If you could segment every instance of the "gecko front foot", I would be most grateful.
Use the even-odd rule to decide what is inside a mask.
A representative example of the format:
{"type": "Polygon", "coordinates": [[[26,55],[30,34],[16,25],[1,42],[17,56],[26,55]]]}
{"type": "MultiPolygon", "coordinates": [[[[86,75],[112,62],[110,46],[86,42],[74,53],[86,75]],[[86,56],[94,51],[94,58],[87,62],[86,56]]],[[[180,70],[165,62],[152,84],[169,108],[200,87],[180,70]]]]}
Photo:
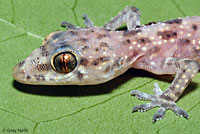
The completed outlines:
{"type": "Polygon", "coordinates": [[[154,91],[155,95],[151,95],[144,93],[141,92],[136,90],[131,91],[131,94],[135,96],[136,96],[136,98],[143,100],[147,100],[151,101],[150,103],[146,103],[141,105],[137,105],[132,108],[132,112],[140,111],[138,112],[144,112],[155,107],[160,107],[156,113],[154,114],[153,119],[153,123],[155,123],[157,121],[162,119],[163,118],[165,113],[167,109],[170,109],[179,116],[182,117],[186,117],[184,118],[188,119],[188,113],[183,110],[177,106],[176,107],[176,103],[172,100],[168,100],[165,95],[164,97],[162,90],[159,87],[157,83],[155,83],[154,86],[155,86],[154,91]]]}

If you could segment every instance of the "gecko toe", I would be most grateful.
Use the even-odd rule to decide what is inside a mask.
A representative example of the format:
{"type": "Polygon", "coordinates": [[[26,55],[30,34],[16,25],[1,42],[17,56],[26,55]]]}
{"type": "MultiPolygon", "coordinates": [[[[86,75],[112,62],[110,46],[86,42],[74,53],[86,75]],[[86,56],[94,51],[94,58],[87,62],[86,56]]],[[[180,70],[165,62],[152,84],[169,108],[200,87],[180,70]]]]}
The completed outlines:
{"type": "Polygon", "coordinates": [[[137,105],[132,108],[132,112],[136,112],[136,111],[140,112],[144,112],[153,108],[157,106],[158,105],[156,105],[152,102],[148,103],[142,104],[141,105],[137,105]]]}
{"type": "Polygon", "coordinates": [[[141,100],[151,100],[152,101],[155,97],[155,95],[150,95],[146,93],[143,93],[137,90],[133,90],[132,92],[131,90],[131,95],[132,95],[141,100]]]}
{"type": "Polygon", "coordinates": [[[177,106],[173,107],[175,108],[171,108],[171,109],[174,113],[180,117],[184,117],[184,118],[188,119],[189,117],[188,113],[177,106]]]}
{"type": "Polygon", "coordinates": [[[154,114],[153,119],[153,123],[155,123],[155,122],[160,120],[164,117],[166,109],[167,108],[161,107],[160,107],[158,111],[154,114]]]}
{"type": "Polygon", "coordinates": [[[62,21],[60,25],[62,25],[60,26],[68,29],[74,29],[79,28],[79,27],[72,24],[66,21],[62,21]]]}

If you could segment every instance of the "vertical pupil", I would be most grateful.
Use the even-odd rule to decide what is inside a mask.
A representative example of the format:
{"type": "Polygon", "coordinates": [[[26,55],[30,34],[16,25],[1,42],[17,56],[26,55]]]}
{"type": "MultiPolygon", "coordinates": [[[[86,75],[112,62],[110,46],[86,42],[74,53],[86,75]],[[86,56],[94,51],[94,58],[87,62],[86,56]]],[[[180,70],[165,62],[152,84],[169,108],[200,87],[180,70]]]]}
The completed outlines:
{"type": "Polygon", "coordinates": [[[62,67],[63,69],[62,70],[66,71],[64,72],[69,72],[68,65],[70,62],[70,56],[67,54],[63,54],[61,55],[62,61],[62,67]]]}
{"type": "Polygon", "coordinates": [[[57,71],[61,73],[68,73],[74,70],[77,65],[77,61],[75,56],[73,56],[75,55],[69,52],[63,52],[65,53],[61,53],[57,55],[54,57],[54,61],[53,63],[56,70],[57,71]]]}

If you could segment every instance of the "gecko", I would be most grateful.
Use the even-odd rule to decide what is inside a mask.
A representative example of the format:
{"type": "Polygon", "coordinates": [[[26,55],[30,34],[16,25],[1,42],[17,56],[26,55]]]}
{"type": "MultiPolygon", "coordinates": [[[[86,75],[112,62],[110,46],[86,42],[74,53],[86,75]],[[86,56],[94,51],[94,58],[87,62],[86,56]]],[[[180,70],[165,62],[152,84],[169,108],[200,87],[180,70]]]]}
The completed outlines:
{"type": "Polygon", "coordinates": [[[148,71],[157,75],[162,75],[166,74],[171,75],[175,75],[174,80],[163,92],[159,87],[157,83],[154,84],[154,94],[143,93],[137,90],[130,91],[132,95],[139,99],[150,101],[149,103],[134,106],[131,112],[143,112],[151,109],[155,107],[160,107],[153,117],[153,122],[160,120],[164,117],[166,110],[171,109],[177,116],[188,118],[189,116],[187,112],[177,106],[176,102],[192,79],[198,72],[200,68],[200,17],[196,16],[191,17],[179,18],[161,22],[155,22],[142,25],[140,23],[140,11],[138,8],[131,6],[127,6],[113,18],[103,26],[97,27],[86,14],[83,17],[86,27],[82,28],[65,21],[60,24],[66,28],[66,31],[57,31],[49,34],[44,40],[42,45],[31,53],[27,58],[16,65],[13,70],[13,76],[15,80],[21,83],[35,85],[93,85],[103,83],[113,79],[127,71],[130,68],[140,69],[148,71]],[[128,30],[117,30],[122,24],[126,24],[128,30]]]}

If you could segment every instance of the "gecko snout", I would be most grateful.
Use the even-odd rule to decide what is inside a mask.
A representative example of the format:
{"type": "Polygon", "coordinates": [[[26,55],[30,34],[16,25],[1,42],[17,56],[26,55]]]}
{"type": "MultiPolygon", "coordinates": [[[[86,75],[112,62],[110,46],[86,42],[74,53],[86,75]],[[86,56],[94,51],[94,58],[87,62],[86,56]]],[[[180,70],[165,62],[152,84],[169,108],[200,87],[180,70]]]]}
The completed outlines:
{"type": "Polygon", "coordinates": [[[25,75],[25,71],[23,65],[25,61],[23,61],[19,63],[14,67],[13,72],[12,74],[15,80],[21,83],[24,83],[24,80],[26,76],[25,75]]]}

